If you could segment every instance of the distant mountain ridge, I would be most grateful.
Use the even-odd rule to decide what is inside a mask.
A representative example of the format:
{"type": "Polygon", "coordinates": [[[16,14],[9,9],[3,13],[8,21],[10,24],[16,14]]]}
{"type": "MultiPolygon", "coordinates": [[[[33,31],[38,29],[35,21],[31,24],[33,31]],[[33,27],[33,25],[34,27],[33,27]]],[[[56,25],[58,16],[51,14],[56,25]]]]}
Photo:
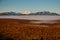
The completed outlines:
{"type": "Polygon", "coordinates": [[[31,13],[28,15],[56,15],[60,16],[60,14],[55,13],[51,13],[46,11],[45,12],[41,12],[31,13]]]}
{"type": "Polygon", "coordinates": [[[6,12],[0,13],[0,15],[21,15],[23,13],[18,13],[14,12],[10,11],[12,12],[6,12]]]}
{"type": "Polygon", "coordinates": [[[19,13],[14,12],[10,11],[12,12],[6,12],[0,13],[0,15],[53,15],[60,16],[60,14],[48,12],[48,11],[43,12],[39,12],[27,14],[19,13]]]}

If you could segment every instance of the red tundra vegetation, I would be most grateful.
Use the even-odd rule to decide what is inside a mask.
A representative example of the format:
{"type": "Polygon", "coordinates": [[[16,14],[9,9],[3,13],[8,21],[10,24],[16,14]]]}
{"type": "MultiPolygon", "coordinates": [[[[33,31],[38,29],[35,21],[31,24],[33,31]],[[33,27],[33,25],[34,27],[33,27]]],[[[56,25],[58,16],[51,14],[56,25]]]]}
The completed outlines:
{"type": "Polygon", "coordinates": [[[31,23],[31,21],[36,21],[34,20],[30,20],[16,19],[0,19],[0,40],[60,40],[60,20],[55,20],[55,23],[49,24],[51,23],[31,23]]]}

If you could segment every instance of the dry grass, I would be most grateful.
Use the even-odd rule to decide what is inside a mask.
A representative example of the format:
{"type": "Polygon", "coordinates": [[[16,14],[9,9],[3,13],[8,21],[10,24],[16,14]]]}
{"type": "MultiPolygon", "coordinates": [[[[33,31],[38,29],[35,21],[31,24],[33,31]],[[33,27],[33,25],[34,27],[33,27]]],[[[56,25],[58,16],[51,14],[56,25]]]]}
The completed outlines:
{"type": "Polygon", "coordinates": [[[57,23],[49,24],[47,23],[35,24],[29,22],[34,21],[36,20],[27,20],[19,19],[21,20],[17,19],[0,19],[0,40],[9,40],[10,39],[11,40],[60,40],[60,20],[56,20],[55,22],[57,23]],[[8,39],[7,39],[7,38],[8,38],[8,39]]]}

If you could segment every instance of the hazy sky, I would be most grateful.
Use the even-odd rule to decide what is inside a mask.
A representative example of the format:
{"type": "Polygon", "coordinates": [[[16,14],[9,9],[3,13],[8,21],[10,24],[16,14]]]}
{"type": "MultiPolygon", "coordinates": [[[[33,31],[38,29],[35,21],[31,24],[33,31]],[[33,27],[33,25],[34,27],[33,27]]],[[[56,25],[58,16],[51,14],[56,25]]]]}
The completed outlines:
{"type": "Polygon", "coordinates": [[[60,0],[0,0],[0,12],[6,12],[11,11],[18,12],[22,12],[26,10],[28,10],[32,12],[43,11],[48,11],[53,12],[60,13],[60,0]]]}

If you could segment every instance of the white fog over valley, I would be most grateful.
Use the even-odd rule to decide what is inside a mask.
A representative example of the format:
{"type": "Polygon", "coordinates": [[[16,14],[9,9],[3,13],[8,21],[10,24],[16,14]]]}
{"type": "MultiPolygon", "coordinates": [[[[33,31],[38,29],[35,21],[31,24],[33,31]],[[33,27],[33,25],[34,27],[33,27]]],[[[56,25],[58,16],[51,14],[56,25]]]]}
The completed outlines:
{"type": "Polygon", "coordinates": [[[35,15],[37,16],[33,15],[29,15],[31,16],[25,15],[23,16],[0,16],[0,18],[7,18],[18,19],[23,19],[34,20],[60,20],[60,16],[54,16],[42,15],[35,15]]]}

